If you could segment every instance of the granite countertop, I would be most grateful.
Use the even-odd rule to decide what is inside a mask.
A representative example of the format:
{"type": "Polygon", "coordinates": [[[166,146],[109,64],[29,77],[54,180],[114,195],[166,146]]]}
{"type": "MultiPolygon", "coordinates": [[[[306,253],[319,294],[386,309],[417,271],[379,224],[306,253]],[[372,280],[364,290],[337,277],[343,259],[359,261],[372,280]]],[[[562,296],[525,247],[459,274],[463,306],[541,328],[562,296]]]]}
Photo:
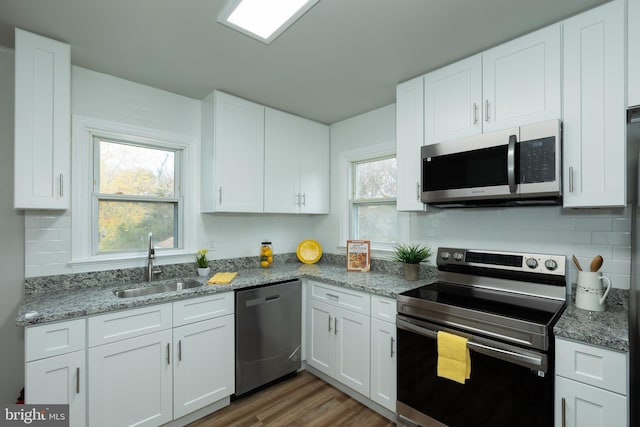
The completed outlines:
{"type": "Polygon", "coordinates": [[[565,338],[588,344],[600,346],[619,351],[629,352],[628,317],[628,291],[619,289],[612,289],[605,303],[605,312],[596,312],[584,310],[575,306],[575,291],[568,300],[565,311],[554,327],[554,333],[556,337],[565,338]]]}
{"type": "Polygon", "coordinates": [[[162,280],[152,283],[134,283],[113,285],[93,286],[85,288],[56,290],[25,295],[16,317],[16,326],[26,326],[108,312],[151,304],[167,302],[260,285],[274,283],[297,278],[317,279],[322,282],[386,297],[395,298],[397,294],[432,282],[430,277],[416,281],[406,281],[401,275],[382,272],[347,272],[344,265],[325,264],[321,263],[308,265],[296,261],[273,265],[268,268],[239,268],[237,277],[228,285],[207,285],[205,277],[188,277],[201,281],[204,286],[183,290],[130,298],[116,298],[114,291],[123,289],[175,282],[176,279],[162,280]]]}

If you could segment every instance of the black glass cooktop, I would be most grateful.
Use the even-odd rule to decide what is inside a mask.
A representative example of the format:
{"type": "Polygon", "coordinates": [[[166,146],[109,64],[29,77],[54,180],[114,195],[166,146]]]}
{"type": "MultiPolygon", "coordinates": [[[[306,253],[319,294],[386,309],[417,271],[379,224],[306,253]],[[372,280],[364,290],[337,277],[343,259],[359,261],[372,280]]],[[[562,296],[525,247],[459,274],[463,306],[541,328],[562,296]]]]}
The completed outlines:
{"type": "Polygon", "coordinates": [[[400,295],[411,298],[482,312],[544,325],[549,325],[555,316],[564,306],[564,302],[536,297],[529,297],[516,294],[442,282],[438,282],[405,292],[400,295]]]}

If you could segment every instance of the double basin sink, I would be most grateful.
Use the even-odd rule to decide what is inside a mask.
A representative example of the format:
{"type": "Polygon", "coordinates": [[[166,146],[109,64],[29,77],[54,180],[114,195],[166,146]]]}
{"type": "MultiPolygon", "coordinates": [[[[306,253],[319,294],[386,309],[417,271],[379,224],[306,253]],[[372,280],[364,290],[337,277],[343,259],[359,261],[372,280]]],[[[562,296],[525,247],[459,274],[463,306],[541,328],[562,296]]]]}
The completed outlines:
{"type": "Polygon", "coordinates": [[[203,283],[193,279],[187,279],[183,280],[177,280],[171,283],[146,286],[114,291],[114,295],[119,298],[127,298],[151,295],[167,292],[184,290],[203,286],[203,283]]]}

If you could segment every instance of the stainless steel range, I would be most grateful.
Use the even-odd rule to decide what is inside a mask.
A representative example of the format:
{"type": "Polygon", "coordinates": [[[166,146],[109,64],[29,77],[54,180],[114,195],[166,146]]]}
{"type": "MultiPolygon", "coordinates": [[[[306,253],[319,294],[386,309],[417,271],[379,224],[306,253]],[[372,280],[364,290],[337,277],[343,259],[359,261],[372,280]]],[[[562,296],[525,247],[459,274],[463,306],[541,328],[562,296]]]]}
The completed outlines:
{"type": "Polygon", "coordinates": [[[437,282],[400,294],[397,299],[397,334],[398,362],[397,411],[400,422],[408,426],[491,427],[545,427],[553,425],[553,365],[554,343],[552,329],[565,307],[566,283],[566,257],[559,255],[471,250],[455,248],[439,248],[437,255],[437,282]],[[437,376],[437,331],[443,331],[467,338],[471,357],[471,374],[465,385],[437,376]]]}

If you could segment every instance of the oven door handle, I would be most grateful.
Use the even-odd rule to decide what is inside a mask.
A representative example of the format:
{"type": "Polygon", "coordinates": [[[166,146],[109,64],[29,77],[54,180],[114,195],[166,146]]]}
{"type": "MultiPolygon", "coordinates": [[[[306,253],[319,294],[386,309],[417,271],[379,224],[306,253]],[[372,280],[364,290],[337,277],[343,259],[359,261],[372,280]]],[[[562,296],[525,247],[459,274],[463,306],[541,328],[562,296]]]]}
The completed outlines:
{"type": "MultiPolygon", "coordinates": [[[[467,343],[468,348],[477,352],[509,362],[515,363],[519,365],[534,368],[544,368],[544,363],[542,358],[515,352],[494,347],[468,340],[467,343]]],[[[432,339],[437,339],[437,331],[426,328],[422,326],[415,325],[401,318],[397,317],[396,322],[397,327],[432,339]]]]}

